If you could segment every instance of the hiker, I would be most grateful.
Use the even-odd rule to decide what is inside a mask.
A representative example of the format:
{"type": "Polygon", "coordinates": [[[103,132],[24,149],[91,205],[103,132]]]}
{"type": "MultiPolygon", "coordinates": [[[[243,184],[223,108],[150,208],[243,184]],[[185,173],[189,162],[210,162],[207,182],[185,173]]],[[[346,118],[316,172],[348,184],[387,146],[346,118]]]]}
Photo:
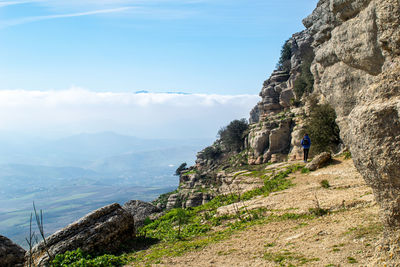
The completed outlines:
{"type": "Polygon", "coordinates": [[[301,141],[301,145],[303,146],[304,156],[304,162],[307,162],[308,158],[309,150],[311,145],[311,141],[310,138],[306,132],[302,140],[301,141]]]}

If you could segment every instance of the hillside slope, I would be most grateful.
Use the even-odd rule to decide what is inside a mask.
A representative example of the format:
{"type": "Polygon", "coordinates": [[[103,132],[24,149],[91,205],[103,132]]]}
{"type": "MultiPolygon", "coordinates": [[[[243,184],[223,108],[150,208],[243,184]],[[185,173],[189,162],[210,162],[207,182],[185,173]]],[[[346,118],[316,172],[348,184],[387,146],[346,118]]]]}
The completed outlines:
{"type": "MultiPolygon", "coordinates": [[[[133,263],[129,266],[152,264],[164,266],[274,266],[291,264],[309,266],[346,266],[354,263],[365,266],[371,263],[375,245],[382,231],[382,225],[378,220],[378,208],[373,198],[372,190],[367,186],[361,176],[356,170],[351,160],[336,158],[330,166],[308,173],[297,172],[290,174],[288,178],[293,184],[290,188],[267,195],[256,196],[248,200],[218,207],[214,217],[224,217],[220,224],[215,226],[206,234],[185,238],[179,241],[163,241],[145,250],[130,254],[133,263]],[[236,213],[237,209],[241,210],[244,217],[257,212],[260,216],[242,224],[236,213]],[[315,212],[318,204],[321,211],[329,211],[326,215],[321,216],[315,212]],[[325,188],[321,186],[321,180],[327,180],[331,187],[325,188]],[[214,238],[218,234],[222,238],[214,238]]],[[[252,175],[261,172],[237,172],[235,179],[245,176],[248,184],[253,179],[256,183],[260,178],[252,175]]],[[[287,164],[266,165],[263,170],[278,172],[286,168],[287,164]]],[[[248,188],[235,192],[243,195],[248,188]]]]}

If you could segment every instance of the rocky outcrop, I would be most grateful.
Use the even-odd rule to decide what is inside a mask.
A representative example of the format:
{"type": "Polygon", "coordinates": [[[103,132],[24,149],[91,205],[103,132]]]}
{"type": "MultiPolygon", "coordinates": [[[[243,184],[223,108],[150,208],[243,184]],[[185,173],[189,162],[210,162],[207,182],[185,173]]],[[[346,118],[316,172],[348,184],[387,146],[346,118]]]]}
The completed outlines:
{"type": "Polygon", "coordinates": [[[0,235],[0,266],[5,267],[14,267],[23,266],[24,262],[24,260],[25,250],[19,246],[15,244],[9,239],[5,237],[0,235]]]}
{"type": "Polygon", "coordinates": [[[306,165],[305,168],[309,169],[310,171],[314,171],[324,166],[331,161],[331,154],[327,152],[324,152],[320,154],[313,158],[313,160],[306,165]]]}
{"type": "Polygon", "coordinates": [[[172,194],[169,196],[166,208],[168,210],[177,207],[187,208],[194,207],[207,203],[209,201],[213,198],[214,194],[210,193],[213,191],[213,185],[218,177],[215,177],[213,172],[201,172],[198,170],[191,169],[187,172],[181,174],[180,179],[180,183],[178,193],[172,194]]]}
{"type": "Polygon", "coordinates": [[[132,200],[125,203],[122,208],[127,211],[133,216],[136,230],[139,227],[143,226],[144,223],[146,219],[152,217],[152,215],[156,214],[160,212],[160,209],[154,205],[150,203],[138,200],[132,200]]]}
{"type": "Polygon", "coordinates": [[[253,124],[261,121],[268,120],[269,115],[278,113],[288,109],[292,106],[292,102],[296,97],[293,90],[295,81],[298,77],[301,71],[301,65],[304,60],[304,55],[313,53],[312,51],[311,44],[313,40],[307,29],[299,33],[294,34],[288,41],[291,51],[290,68],[288,71],[282,70],[276,70],[271,74],[270,78],[266,80],[260,93],[262,99],[250,113],[250,123],[253,124]]]}
{"type": "Polygon", "coordinates": [[[289,152],[293,150],[292,159],[296,160],[299,153],[299,147],[293,137],[292,133],[293,129],[299,121],[295,117],[292,111],[294,108],[293,103],[296,99],[294,91],[294,85],[301,72],[301,67],[306,55],[313,55],[311,44],[313,39],[307,30],[302,32],[294,34],[288,41],[291,51],[290,70],[286,71],[282,70],[277,70],[272,73],[269,79],[265,81],[262,89],[260,95],[262,99],[250,113],[250,118],[251,128],[246,141],[246,148],[249,150],[248,155],[248,164],[262,164],[270,161],[274,162],[278,162],[286,159],[289,152]]]}
{"type": "Polygon", "coordinates": [[[342,138],[351,151],[356,166],[367,182],[373,189],[377,201],[381,207],[386,227],[386,233],[380,254],[387,265],[397,265],[400,261],[399,239],[400,235],[400,99],[400,2],[396,0],[321,0],[312,14],[303,21],[314,38],[313,44],[316,55],[312,66],[312,70],[315,80],[314,86],[317,93],[321,95],[321,100],[328,102],[335,108],[338,117],[337,121],[340,128],[342,138]]]}
{"type": "Polygon", "coordinates": [[[290,149],[292,124],[292,113],[283,113],[276,116],[271,114],[266,122],[261,122],[252,126],[246,142],[246,147],[248,150],[248,163],[252,165],[265,163],[270,161],[273,156],[274,159],[281,158],[278,154],[285,154],[287,155],[290,149]]]}
{"type": "MultiPolygon", "coordinates": [[[[46,249],[52,256],[80,248],[86,252],[92,253],[111,252],[117,251],[122,243],[135,237],[134,221],[133,216],[118,204],[115,203],[99,209],[89,214],[59,231],[46,238],[47,250],[44,241],[35,246],[32,253],[35,266],[45,266],[48,262],[49,258],[46,249]]],[[[29,259],[28,251],[25,258],[29,259]]]]}

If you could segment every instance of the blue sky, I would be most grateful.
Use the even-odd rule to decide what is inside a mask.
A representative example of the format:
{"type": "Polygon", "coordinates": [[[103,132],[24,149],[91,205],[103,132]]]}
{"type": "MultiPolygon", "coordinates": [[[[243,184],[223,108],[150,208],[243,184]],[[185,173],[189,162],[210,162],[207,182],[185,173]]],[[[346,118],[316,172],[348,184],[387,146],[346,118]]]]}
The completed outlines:
{"type": "Polygon", "coordinates": [[[63,136],[85,132],[112,131],[125,134],[146,137],[214,137],[219,128],[234,119],[247,118],[252,107],[260,100],[258,96],[263,82],[273,70],[277,62],[282,44],[294,33],[303,29],[301,22],[316,6],[317,0],[111,0],[0,0],[0,132],[20,132],[45,136],[63,136]],[[168,94],[164,92],[185,92],[193,95],[168,94]],[[151,94],[134,94],[145,89],[151,94]]]}
{"type": "Polygon", "coordinates": [[[97,91],[131,92],[141,90],[147,90],[159,92],[170,91],[181,91],[195,93],[241,94],[257,94],[263,81],[273,69],[276,63],[282,43],[295,32],[304,29],[300,20],[312,11],[318,1],[308,0],[282,0],[278,1],[264,0],[116,0],[8,0],[0,2],[0,89],[57,90],[78,86],[97,91]]]}

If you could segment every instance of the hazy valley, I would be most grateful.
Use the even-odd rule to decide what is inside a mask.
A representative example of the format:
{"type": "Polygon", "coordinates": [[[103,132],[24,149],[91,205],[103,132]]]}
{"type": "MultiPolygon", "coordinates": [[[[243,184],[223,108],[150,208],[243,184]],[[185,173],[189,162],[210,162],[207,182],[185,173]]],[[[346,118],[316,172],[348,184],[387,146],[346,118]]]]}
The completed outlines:
{"type": "Polygon", "coordinates": [[[26,246],[25,239],[29,231],[29,220],[30,214],[33,210],[32,204],[34,200],[37,208],[44,210],[45,229],[46,233],[50,234],[88,213],[102,206],[115,202],[122,204],[128,200],[135,199],[149,201],[161,194],[175,189],[179,182],[178,177],[173,175],[177,165],[183,162],[193,163],[197,151],[209,142],[208,140],[147,140],[108,132],[96,134],[83,134],[52,141],[33,139],[3,139],[0,164],[0,232],[5,235],[10,237],[22,246],[26,246]]]}

